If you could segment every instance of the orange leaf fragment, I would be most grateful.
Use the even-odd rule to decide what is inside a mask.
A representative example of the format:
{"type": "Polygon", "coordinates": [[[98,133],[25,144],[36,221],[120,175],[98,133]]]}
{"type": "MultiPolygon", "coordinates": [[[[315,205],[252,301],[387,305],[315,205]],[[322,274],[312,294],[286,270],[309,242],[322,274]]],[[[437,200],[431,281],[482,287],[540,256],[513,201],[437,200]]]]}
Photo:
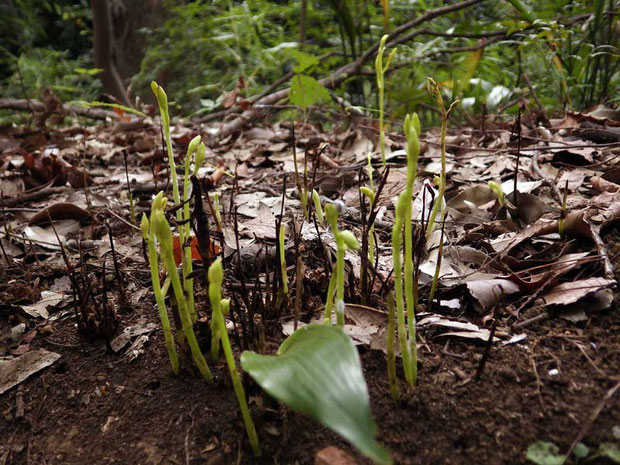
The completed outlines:
{"type": "MultiPolygon", "coordinates": [[[[180,265],[182,261],[182,249],[178,235],[173,235],[173,254],[176,265],[180,265]]],[[[191,236],[190,243],[192,260],[203,261],[199,251],[198,246],[198,241],[195,236],[191,236]]],[[[220,253],[220,247],[212,241],[210,241],[208,251],[209,255],[216,255],[220,253]]]]}

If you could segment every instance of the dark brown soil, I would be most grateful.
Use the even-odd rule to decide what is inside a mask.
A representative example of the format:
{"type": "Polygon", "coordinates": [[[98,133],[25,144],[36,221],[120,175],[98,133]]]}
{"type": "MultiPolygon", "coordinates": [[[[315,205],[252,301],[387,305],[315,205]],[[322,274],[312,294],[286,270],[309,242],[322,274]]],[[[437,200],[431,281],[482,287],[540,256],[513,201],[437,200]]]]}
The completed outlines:
{"type": "MultiPolygon", "coordinates": [[[[294,413],[263,397],[258,387],[246,380],[252,411],[260,435],[262,458],[252,458],[224,365],[216,367],[218,381],[213,386],[191,376],[172,377],[160,331],[147,342],[145,353],[132,362],[122,355],[108,355],[103,344],[81,346],[71,319],[55,323],[52,335],[34,338],[33,345],[63,354],[57,363],[0,397],[0,464],[152,464],[313,463],[316,451],[332,443],[355,454],[346,443],[311,420],[294,413]],[[14,419],[17,396],[24,395],[25,418],[14,419]]],[[[517,345],[494,347],[480,381],[467,381],[475,372],[485,345],[433,339],[431,334],[420,334],[428,342],[422,347],[419,388],[398,406],[390,398],[384,354],[362,349],[363,365],[381,441],[388,447],[396,463],[410,464],[524,464],[527,446],[538,439],[557,443],[564,452],[586,424],[585,444],[594,447],[614,440],[613,428],[620,424],[620,411],[615,399],[605,407],[590,427],[586,421],[616,381],[620,361],[620,318],[614,310],[577,325],[553,318],[528,330],[528,347],[517,345]],[[548,375],[552,368],[559,369],[559,376],[548,375]],[[587,360],[576,344],[580,344],[591,360],[587,360]]],[[[123,321],[157,320],[148,302],[123,321]]],[[[0,320],[0,330],[5,331],[19,317],[5,314],[0,320]]]]}

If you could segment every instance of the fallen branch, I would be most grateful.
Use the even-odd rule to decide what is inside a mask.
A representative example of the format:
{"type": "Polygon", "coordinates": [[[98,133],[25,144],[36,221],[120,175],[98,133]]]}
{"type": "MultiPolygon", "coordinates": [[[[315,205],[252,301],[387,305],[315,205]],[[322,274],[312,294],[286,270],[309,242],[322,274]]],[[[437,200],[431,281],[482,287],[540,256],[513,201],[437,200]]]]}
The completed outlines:
{"type": "MultiPolygon", "coordinates": [[[[391,46],[407,31],[435,18],[463,9],[482,2],[484,0],[466,0],[450,5],[430,10],[416,18],[397,27],[388,35],[387,44],[391,46]]],[[[320,83],[329,89],[333,89],[350,77],[359,73],[364,65],[373,59],[379,47],[380,42],[376,41],[373,45],[364,52],[358,59],[339,68],[326,77],[320,80],[320,83]]],[[[217,136],[220,140],[227,137],[237,131],[247,123],[259,117],[263,109],[253,107],[245,111],[236,118],[222,125],[217,136]]],[[[289,96],[290,88],[286,88],[263,97],[255,102],[256,105],[271,105],[289,96]]]]}
{"type": "MultiPolygon", "coordinates": [[[[27,112],[37,112],[41,113],[48,112],[49,108],[43,103],[37,100],[15,99],[0,99],[0,109],[4,109],[27,112]]],[[[89,108],[67,104],[63,104],[61,108],[65,114],[81,116],[99,120],[106,120],[109,118],[114,120],[118,119],[118,115],[113,112],[105,110],[93,108],[89,108]]]]}

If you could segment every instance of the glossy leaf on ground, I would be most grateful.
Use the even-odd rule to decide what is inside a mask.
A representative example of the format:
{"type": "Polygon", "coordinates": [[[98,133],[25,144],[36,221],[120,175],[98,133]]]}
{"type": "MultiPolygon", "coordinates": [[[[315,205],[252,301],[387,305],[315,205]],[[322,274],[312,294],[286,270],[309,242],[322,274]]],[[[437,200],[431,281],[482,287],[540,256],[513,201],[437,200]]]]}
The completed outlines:
{"type": "Polygon", "coordinates": [[[279,348],[277,356],[261,355],[246,350],[241,357],[242,368],[269,394],[293,409],[314,418],[349,441],[365,455],[380,464],[390,464],[391,460],[386,450],[375,441],[376,428],[370,412],[368,391],[362,372],[359,356],[350,338],[337,327],[316,324],[302,327],[286,339],[279,348]]]}

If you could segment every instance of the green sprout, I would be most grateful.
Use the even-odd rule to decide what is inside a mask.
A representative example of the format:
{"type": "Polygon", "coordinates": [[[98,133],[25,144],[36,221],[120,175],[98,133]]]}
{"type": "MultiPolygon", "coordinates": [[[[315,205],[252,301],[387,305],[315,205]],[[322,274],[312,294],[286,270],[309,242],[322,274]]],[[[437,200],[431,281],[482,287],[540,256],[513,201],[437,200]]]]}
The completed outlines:
{"type": "MultiPolygon", "coordinates": [[[[182,284],[187,296],[188,311],[193,325],[196,320],[196,313],[194,300],[193,279],[186,277],[191,275],[192,267],[191,248],[186,246],[186,242],[190,239],[191,233],[189,221],[190,217],[189,205],[190,167],[194,153],[194,175],[204,160],[206,149],[199,136],[195,136],[189,143],[184,163],[185,167],[183,193],[184,208],[177,209],[176,216],[177,223],[182,226],[178,228],[179,242],[183,250],[182,257],[182,284]]],[[[167,96],[163,88],[152,80],[151,87],[157,99],[161,117],[162,130],[164,135],[170,167],[171,179],[173,191],[173,197],[175,205],[181,205],[181,200],[170,133],[170,120],[167,96]]]]}
{"type": "Polygon", "coordinates": [[[409,344],[411,345],[412,361],[414,372],[413,378],[415,384],[415,371],[417,367],[415,337],[415,313],[414,291],[413,276],[414,278],[413,255],[412,211],[411,203],[413,196],[413,188],[417,174],[417,168],[420,149],[419,142],[419,136],[421,129],[418,114],[414,113],[405,117],[404,126],[406,139],[407,165],[406,192],[408,200],[406,207],[404,228],[405,226],[405,259],[404,263],[405,283],[405,294],[407,305],[407,313],[409,337],[410,337],[409,344]]]}
{"type": "Polygon", "coordinates": [[[561,208],[561,212],[560,217],[558,221],[558,231],[562,239],[565,237],[565,221],[567,213],[566,212],[567,201],[568,191],[568,180],[566,180],[565,187],[563,193],[563,198],[561,208]]]}
{"type": "Polygon", "coordinates": [[[179,231],[180,243],[183,251],[182,255],[183,287],[187,297],[188,304],[188,308],[193,324],[196,320],[196,313],[194,299],[194,294],[193,279],[186,277],[191,275],[193,270],[192,261],[192,251],[190,246],[185,247],[185,242],[181,242],[181,237],[188,242],[191,236],[190,211],[189,199],[190,195],[190,165],[195,154],[193,174],[196,174],[205,156],[206,148],[200,136],[196,136],[189,143],[185,159],[184,166],[183,203],[183,225],[179,227],[179,231]]]}
{"type": "Polygon", "coordinates": [[[173,242],[172,231],[169,224],[164,215],[164,208],[167,202],[161,191],[153,201],[150,223],[150,227],[160,246],[160,256],[170,279],[175,296],[178,314],[181,321],[181,326],[189,345],[193,361],[199,370],[204,379],[208,381],[212,381],[213,377],[198,344],[193,328],[193,323],[188,309],[188,305],[182,285],[178,275],[173,253],[173,242]]]}
{"type": "Polygon", "coordinates": [[[440,206],[442,209],[442,221],[446,211],[444,207],[444,197],[446,186],[446,144],[447,122],[450,115],[454,107],[458,104],[459,100],[454,101],[446,111],[438,84],[433,79],[429,77],[427,83],[427,88],[436,102],[441,112],[441,168],[439,188],[439,193],[436,198],[429,217],[426,234],[427,241],[429,243],[435,229],[435,222],[440,206]]]}
{"type": "Polygon", "coordinates": [[[366,169],[367,175],[369,179],[369,183],[370,189],[374,191],[373,169],[372,164],[372,153],[369,151],[367,154],[367,164],[366,169]]]}
{"type": "Polygon", "coordinates": [[[324,215],[320,200],[320,197],[318,193],[314,188],[312,191],[312,198],[316,215],[319,222],[319,223],[323,223],[324,221],[324,215]]]}
{"type": "MultiPolygon", "coordinates": [[[[219,331],[219,326],[215,318],[212,318],[210,326],[211,330],[211,358],[215,363],[219,358],[219,350],[221,338],[219,331]]],[[[224,316],[228,314],[230,310],[230,299],[222,299],[220,303],[221,311],[224,316]]]]}
{"type": "Polygon", "coordinates": [[[417,356],[415,318],[415,310],[416,300],[414,296],[413,236],[412,225],[412,208],[413,188],[417,174],[417,167],[420,149],[419,143],[420,123],[416,113],[406,116],[403,126],[407,142],[406,148],[407,156],[407,174],[405,191],[399,195],[396,207],[396,216],[392,234],[392,250],[394,269],[394,281],[398,322],[399,338],[406,380],[413,389],[417,376],[417,356]],[[404,226],[404,300],[403,296],[403,265],[400,258],[402,242],[402,232],[404,226]],[[405,327],[405,299],[406,301],[407,327],[405,327]]]}
{"type": "Polygon", "coordinates": [[[410,204],[411,200],[404,191],[400,194],[397,201],[395,219],[392,232],[392,250],[394,273],[394,282],[398,327],[398,333],[401,353],[406,380],[412,388],[415,384],[412,368],[410,347],[408,341],[409,338],[405,321],[405,313],[403,293],[403,282],[401,257],[402,235],[402,231],[408,203],[410,204]]]}
{"type": "MultiPolygon", "coordinates": [[[[369,234],[368,239],[368,259],[373,266],[375,263],[375,258],[374,251],[375,247],[374,236],[374,224],[370,226],[368,234],[369,234]]],[[[367,197],[372,208],[375,201],[375,194],[370,188],[364,187],[360,188],[361,193],[367,197]]]]}
{"type": "Polygon", "coordinates": [[[398,383],[396,375],[396,358],[394,349],[395,343],[395,308],[394,297],[392,293],[389,293],[387,298],[388,310],[388,323],[386,347],[387,353],[387,368],[391,394],[394,401],[398,402],[400,396],[399,391],[398,383]]]}
{"type": "Polygon", "coordinates": [[[235,394],[237,398],[246,430],[254,455],[259,456],[260,452],[256,430],[250,414],[243,386],[236,364],[227,332],[222,307],[222,298],[221,289],[223,282],[223,269],[220,257],[211,264],[208,271],[209,289],[209,297],[213,312],[212,317],[218,327],[218,332],[229,371],[235,394]]]}
{"type": "Polygon", "coordinates": [[[301,203],[302,210],[304,219],[308,219],[308,210],[307,205],[308,201],[307,188],[306,184],[307,174],[306,169],[304,169],[304,182],[302,183],[301,177],[299,173],[297,157],[297,151],[295,147],[293,147],[293,155],[295,174],[296,185],[301,203]]]}
{"type": "MultiPolygon", "coordinates": [[[[159,262],[157,252],[154,241],[154,234],[150,227],[150,224],[146,214],[143,214],[142,220],[140,225],[144,239],[147,245],[150,270],[154,294],[156,301],[164,335],[165,342],[174,375],[179,375],[179,363],[174,340],[165,304],[165,297],[166,291],[163,290],[160,284],[159,269],[159,262]]],[[[158,202],[163,198],[160,196],[158,202]]]]}
{"type": "Polygon", "coordinates": [[[488,184],[489,188],[494,192],[497,197],[500,206],[502,209],[505,205],[505,199],[503,191],[501,187],[497,182],[493,181],[489,181],[488,184]]]}
{"type": "MultiPolygon", "coordinates": [[[[151,83],[151,88],[156,97],[161,117],[161,124],[168,155],[173,192],[173,199],[176,205],[180,205],[180,196],[175,162],[170,133],[170,119],[168,107],[168,101],[167,96],[163,88],[153,81],[151,83]]],[[[182,218],[180,209],[177,213],[177,220],[181,223],[182,218]]],[[[181,244],[185,242],[181,236],[181,231],[178,232],[181,240],[181,244]]]]}
{"type": "Polygon", "coordinates": [[[220,204],[219,200],[220,194],[216,190],[213,194],[213,207],[218,230],[221,230],[222,220],[220,212],[220,204]]]}
{"type": "Polygon", "coordinates": [[[380,145],[383,167],[386,163],[385,146],[384,115],[384,99],[385,81],[384,77],[389,65],[396,53],[396,47],[390,53],[384,66],[383,57],[385,49],[385,44],[389,35],[386,34],[381,38],[375,62],[377,87],[379,91],[379,129],[380,145]]]}
{"type": "Polygon", "coordinates": [[[335,277],[332,275],[328,288],[328,292],[325,313],[325,322],[331,322],[331,311],[335,303],[337,326],[344,326],[344,266],[346,249],[359,250],[360,245],[357,239],[351,231],[343,230],[342,232],[338,227],[338,210],[336,206],[328,203],[325,207],[325,216],[335,238],[337,250],[337,257],[335,277]],[[331,302],[333,294],[334,282],[335,279],[336,295],[335,302],[331,302]]]}
{"type": "MultiPolygon", "coordinates": [[[[444,223],[447,211],[445,207],[444,197],[447,183],[446,178],[446,144],[447,122],[450,115],[455,106],[458,104],[459,100],[452,102],[446,111],[438,84],[433,79],[429,77],[427,83],[427,88],[435,100],[441,112],[441,171],[438,184],[439,192],[432,207],[427,226],[426,237],[427,243],[429,243],[435,230],[435,224],[438,211],[441,207],[441,223],[444,223]]],[[[440,240],[437,262],[429,296],[429,302],[433,301],[435,292],[437,288],[443,252],[443,240],[440,240]]]]}
{"type": "Polygon", "coordinates": [[[279,253],[280,263],[282,278],[282,286],[283,294],[286,295],[288,294],[288,284],[287,269],[286,264],[284,243],[285,235],[285,228],[284,224],[280,224],[279,235],[279,253]]]}

